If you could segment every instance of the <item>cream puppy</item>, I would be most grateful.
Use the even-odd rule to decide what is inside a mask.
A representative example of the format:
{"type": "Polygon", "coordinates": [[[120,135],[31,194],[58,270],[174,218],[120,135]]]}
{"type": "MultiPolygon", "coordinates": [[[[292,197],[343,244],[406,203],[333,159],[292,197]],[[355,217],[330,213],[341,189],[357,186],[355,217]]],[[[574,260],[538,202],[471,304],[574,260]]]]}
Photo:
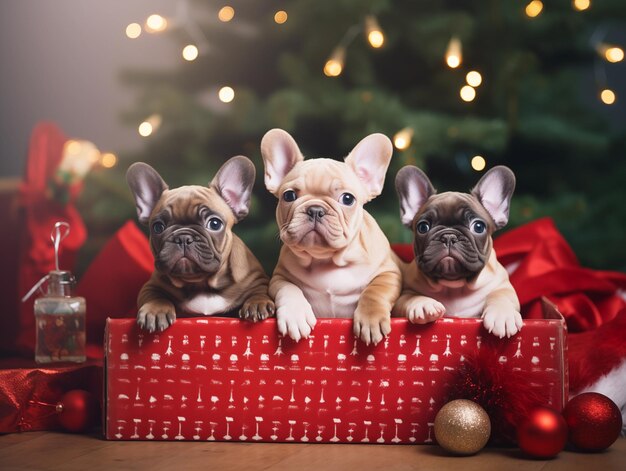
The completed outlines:
{"type": "Polygon", "coordinates": [[[373,218],[363,209],[363,205],[381,193],[387,168],[392,154],[392,144],[383,134],[373,134],[360,141],[343,162],[323,158],[305,160],[293,138],[284,130],[274,129],[264,135],[261,146],[265,169],[265,186],[279,199],[276,216],[283,244],[278,261],[270,282],[269,293],[275,300],[278,331],[297,341],[308,336],[316,324],[316,316],[335,318],[354,318],[354,333],[367,344],[378,344],[390,331],[390,311],[400,292],[401,276],[396,259],[385,236],[373,218]]]}

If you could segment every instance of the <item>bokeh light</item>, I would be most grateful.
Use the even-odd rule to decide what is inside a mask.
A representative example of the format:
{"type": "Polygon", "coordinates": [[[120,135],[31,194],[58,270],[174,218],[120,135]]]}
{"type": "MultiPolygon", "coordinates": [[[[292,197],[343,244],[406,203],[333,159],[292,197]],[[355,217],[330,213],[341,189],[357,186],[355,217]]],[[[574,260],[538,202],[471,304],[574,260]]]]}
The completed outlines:
{"type": "Polygon", "coordinates": [[[413,135],[413,128],[407,127],[399,131],[394,135],[393,142],[395,147],[399,150],[405,150],[410,146],[413,135]]]}
{"type": "Polygon", "coordinates": [[[486,166],[486,162],[485,158],[479,155],[475,155],[471,160],[471,167],[476,171],[480,171],[484,170],[486,166]]]}
{"type": "Polygon", "coordinates": [[[613,46],[607,48],[604,53],[604,55],[607,61],[613,63],[621,62],[624,58],[624,50],[619,47],[613,46]]]}
{"type": "Polygon", "coordinates": [[[283,24],[288,20],[288,16],[287,12],[283,10],[280,10],[275,13],[274,18],[275,23],[279,24],[283,24]]]}
{"type": "Polygon", "coordinates": [[[473,87],[477,87],[481,85],[482,81],[482,77],[480,73],[477,71],[472,71],[468,72],[466,76],[466,80],[467,84],[473,87]]]}
{"type": "Polygon", "coordinates": [[[537,17],[542,11],[544,6],[542,1],[540,0],[532,0],[531,2],[527,4],[525,8],[525,12],[528,17],[533,18],[537,17]]]}
{"type": "Polygon", "coordinates": [[[112,153],[109,152],[101,154],[100,163],[104,168],[113,168],[117,163],[118,159],[116,155],[112,153]]]}
{"type": "Polygon", "coordinates": [[[149,32],[159,32],[164,31],[167,27],[167,20],[162,16],[158,14],[152,14],[147,18],[146,23],[146,27],[149,32]]]}
{"type": "Polygon", "coordinates": [[[461,88],[460,92],[460,96],[462,100],[466,102],[470,102],[474,100],[476,96],[476,92],[474,88],[469,85],[466,85],[461,88]]]}
{"type": "Polygon", "coordinates": [[[462,49],[461,42],[457,37],[452,37],[448,45],[446,52],[445,58],[447,65],[451,68],[456,68],[460,66],[462,61],[462,49]]]}
{"type": "Polygon", "coordinates": [[[610,89],[605,89],[601,91],[600,96],[601,101],[605,104],[610,105],[614,104],[616,100],[616,96],[614,92],[610,89]]]}
{"type": "Polygon", "coordinates": [[[218,95],[219,99],[224,103],[228,103],[232,102],[235,96],[235,92],[233,88],[228,86],[224,86],[226,87],[223,87],[219,90],[218,95]]]}
{"type": "Polygon", "coordinates": [[[141,26],[137,23],[130,23],[126,28],[126,36],[131,39],[135,39],[139,37],[141,34],[142,30],[141,26]]]}
{"type": "Polygon", "coordinates": [[[583,11],[588,9],[591,5],[591,4],[590,0],[573,0],[572,2],[573,8],[579,11],[583,11]]]}
{"type": "Polygon", "coordinates": [[[198,57],[199,53],[197,46],[193,45],[194,44],[189,44],[184,47],[182,53],[183,58],[188,61],[193,61],[198,57]]]}
{"type": "Polygon", "coordinates": [[[223,22],[227,22],[231,21],[234,17],[235,15],[235,11],[233,7],[229,6],[224,6],[219,10],[218,15],[218,19],[223,22]]]}
{"type": "Polygon", "coordinates": [[[149,122],[145,121],[139,125],[138,129],[138,133],[143,137],[147,137],[151,135],[153,131],[153,127],[149,122]]]}

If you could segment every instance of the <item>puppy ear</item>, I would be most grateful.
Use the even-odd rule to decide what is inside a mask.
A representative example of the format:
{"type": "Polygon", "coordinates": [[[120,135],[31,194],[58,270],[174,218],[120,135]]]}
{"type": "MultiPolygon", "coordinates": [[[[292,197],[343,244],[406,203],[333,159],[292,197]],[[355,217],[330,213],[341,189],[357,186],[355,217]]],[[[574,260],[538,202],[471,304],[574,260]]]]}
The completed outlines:
{"type": "Polygon", "coordinates": [[[216,190],[222,197],[234,213],[237,221],[242,219],[249,213],[250,200],[256,173],[254,165],[246,156],[236,156],[231,158],[223,164],[209,185],[216,190]]]}
{"type": "Polygon", "coordinates": [[[414,218],[429,197],[437,192],[424,172],[415,166],[405,166],[398,171],[396,176],[395,183],[400,202],[401,216],[401,220],[404,225],[410,228],[414,218]]]}
{"type": "Polygon", "coordinates": [[[153,209],[164,191],[168,189],[167,185],[156,170],[149,165],[142,162],[138,162],[131,165],[127,171],[126,176],[127,182],[132,192],[135,199],[138,217],[140,223],[147,224],[153,209]]]}
{"type": "Polygon", "coordinates": [[[284,130],[275,128],[267,132],[262,139],[261,144],[261,151],[265,169],[264,180],[266,188],[272,193],[276,195],[281,182],[289,171],[299,162],[303,161],[304,158],[297,144],[291,135],[284,130]]]}
{"type": "Polygon", "coordinates": [[[510,201],[514,191],[516,182],[514,174],[508,167],[502,166],[496,166],[488,171],[479,181],[476,186],[472,189],[472,194],[477,197],[494,221],[497,229],[502,228],[508,222],[510,205],[510,201]]]}
{"type": "Polygon", "coordinates": [[[345,159],[345,163],[350,166],[357,175],[368,191],[370,200],[379,195],[382,191],[386,173],[393,152],[393,148],[391,142],[387,136],[379,133],[375,133],[366,137],[359,142],[345,159]]]}

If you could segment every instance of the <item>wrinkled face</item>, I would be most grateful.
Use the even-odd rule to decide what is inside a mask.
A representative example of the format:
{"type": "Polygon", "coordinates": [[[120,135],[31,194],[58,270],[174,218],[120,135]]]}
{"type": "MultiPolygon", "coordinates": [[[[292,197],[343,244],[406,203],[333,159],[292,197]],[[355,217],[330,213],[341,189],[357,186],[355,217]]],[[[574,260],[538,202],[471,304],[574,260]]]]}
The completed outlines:
{"type": "Polygon", "coordinates": [[[423,274],[434,280],[450,280],[471,279],[478,275],[487,262],[492,246],[493,223],[488,213],[476,198],[469,194],[450,192],[431,196],[415,217],[412,224],[416,257],[416,262],[423,274]]]}
{"type": "Polygon", "coordinates": [[[365,190],[354,172],[344,163],[328,159],[314,159],[298,163],[284,178],[277,193],[279,200],[276,213],[282,241],[288,246],[305,252],[315,258],[325,258],[346,247],[354,237],[363,218],[363,205],[366,200],[365,190]]]}
{"type": "Polygon", "coordinates": [[[234,222],[231,210],[212,188],[197,186],[186,186],[170,190],[165,190],[152,212],[149,222],[151,247],[155,258],[155,266],[158,271],[173,278],[188,282],[199,281],[218,270],[222,262],[228,255],[232,241],[231,229],[234,222]]]}

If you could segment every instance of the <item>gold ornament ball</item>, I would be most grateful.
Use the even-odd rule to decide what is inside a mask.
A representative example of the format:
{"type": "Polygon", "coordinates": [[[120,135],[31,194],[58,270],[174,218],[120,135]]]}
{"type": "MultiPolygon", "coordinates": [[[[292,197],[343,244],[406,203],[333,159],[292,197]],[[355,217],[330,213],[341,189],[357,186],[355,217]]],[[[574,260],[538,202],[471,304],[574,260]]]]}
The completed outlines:
{"type": "Polygon", "coordinates": [[[434,428],[435,437],[439,445],[448,451],[460,455],[471,455],[476,453],[484,447],[489,439],[491,431],[491,423],[488,415],[482,407],[473,401],[462,399],[458,399],[450,402],[443,406],[435,417],[434,428]]]}

